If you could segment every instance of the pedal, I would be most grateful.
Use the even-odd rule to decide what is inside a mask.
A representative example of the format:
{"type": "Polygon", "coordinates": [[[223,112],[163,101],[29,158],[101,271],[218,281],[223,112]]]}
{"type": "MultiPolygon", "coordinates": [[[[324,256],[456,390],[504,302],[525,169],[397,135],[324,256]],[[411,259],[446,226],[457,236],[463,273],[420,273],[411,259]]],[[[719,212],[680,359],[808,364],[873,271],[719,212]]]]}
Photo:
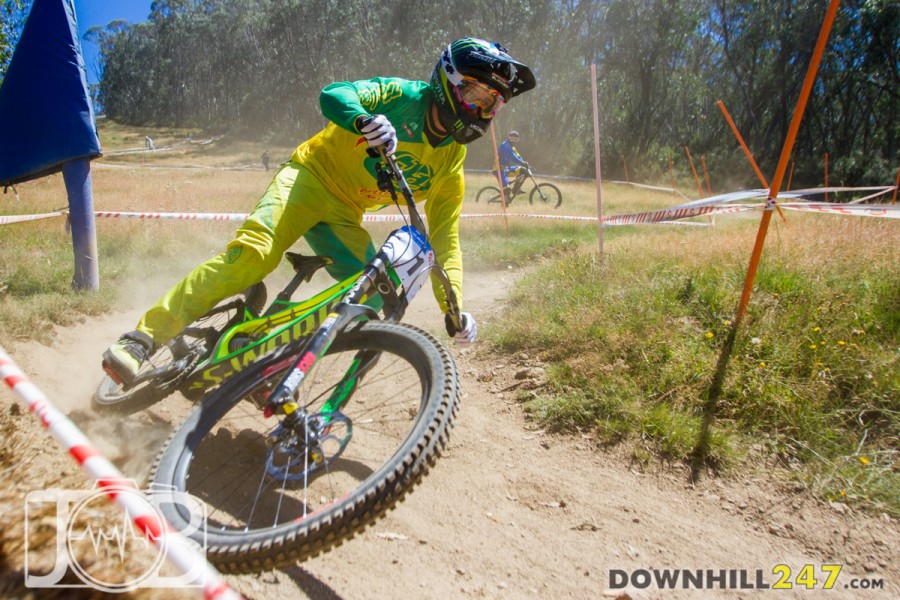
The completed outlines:
{"type": "Polygon", "coordinates": [[[102,364],[103,371],[118,385],[124,385],[124,380],[110,367],[106,361],[103,361],[102,364]]]}

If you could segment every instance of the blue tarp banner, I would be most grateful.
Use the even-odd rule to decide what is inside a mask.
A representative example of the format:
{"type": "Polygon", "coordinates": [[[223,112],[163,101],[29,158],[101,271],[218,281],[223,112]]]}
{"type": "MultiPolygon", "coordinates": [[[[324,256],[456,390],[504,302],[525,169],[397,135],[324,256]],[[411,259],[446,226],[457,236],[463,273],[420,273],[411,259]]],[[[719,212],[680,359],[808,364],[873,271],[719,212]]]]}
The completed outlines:
{"type": "Polygon", "coordinates": [[[0,186],[32,179],[60,171],[64,163],[73,159],[97,157],[101,154],[92,108],[87,89],[84,63],[78,40],[76,19],[72,0],[35,0],[0,89],[0,186]]]}

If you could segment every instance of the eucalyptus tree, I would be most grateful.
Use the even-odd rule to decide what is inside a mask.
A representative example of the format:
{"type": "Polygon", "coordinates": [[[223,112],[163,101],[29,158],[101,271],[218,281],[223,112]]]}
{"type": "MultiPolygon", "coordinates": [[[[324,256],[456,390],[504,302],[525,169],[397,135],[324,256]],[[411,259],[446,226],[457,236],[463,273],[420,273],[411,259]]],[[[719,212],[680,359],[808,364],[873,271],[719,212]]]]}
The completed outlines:
{"type": "Polygon", "coordinates": [[[0,83],[2,83],[16,44],[20,36],[31,7],[33,0],[0,0],[0,83]]]}

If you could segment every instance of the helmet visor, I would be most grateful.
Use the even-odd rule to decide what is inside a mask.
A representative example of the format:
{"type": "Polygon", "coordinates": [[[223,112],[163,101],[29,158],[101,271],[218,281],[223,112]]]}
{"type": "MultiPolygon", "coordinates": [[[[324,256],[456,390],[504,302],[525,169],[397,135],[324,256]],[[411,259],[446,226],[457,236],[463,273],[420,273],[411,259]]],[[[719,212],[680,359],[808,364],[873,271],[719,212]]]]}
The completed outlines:
{"type": "Polygon", "coordinates": [[[462,83],[454,87],[454,92],[461,107],[474,117],[484,119],[491,119],[505,102],[503,96],[496,90],[472,78],[463,77],[462,83]]]}

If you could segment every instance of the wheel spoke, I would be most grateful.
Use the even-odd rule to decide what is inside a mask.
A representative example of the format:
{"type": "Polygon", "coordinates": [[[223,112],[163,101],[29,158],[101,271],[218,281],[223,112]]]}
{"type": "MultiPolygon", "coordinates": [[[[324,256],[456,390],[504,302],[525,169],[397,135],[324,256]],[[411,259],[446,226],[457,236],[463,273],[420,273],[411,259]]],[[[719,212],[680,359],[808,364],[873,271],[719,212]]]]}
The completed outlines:
{"type": "MultiPolygon", "coordinates": [[[[221,547],[220,552],[263,552],[262,547],[270,548],[275,561],[306,552],[298,549],[293,555],[275,551],[278,545],[304,546],[306,537],[315,536],[328,547],[381,513],[367,515],[369,507],[391,506],[424,472],[442,446],[451,422],[458,393],[456,372],[449,355],[429,336],[410,327],[394,324],[372,323],[339,336],[297,392],[295,400],[301,407],[292,415],[265,419],[259,401],[279,383],[289,365],[276,356],[258,361],[207,397],[172,439],[154,469],[154,482],[187,492],[204,503],[209,522],[209,547],[221,547]],[[338,406],[330,406],[332,393],[346,376],[358,376],[350,369],[361,350],[371,350],[382,354],[356,382],[351,395],[338,406]]],[[[187,516],[161,506],[164,514],[176,522],[187,516]]]]}

